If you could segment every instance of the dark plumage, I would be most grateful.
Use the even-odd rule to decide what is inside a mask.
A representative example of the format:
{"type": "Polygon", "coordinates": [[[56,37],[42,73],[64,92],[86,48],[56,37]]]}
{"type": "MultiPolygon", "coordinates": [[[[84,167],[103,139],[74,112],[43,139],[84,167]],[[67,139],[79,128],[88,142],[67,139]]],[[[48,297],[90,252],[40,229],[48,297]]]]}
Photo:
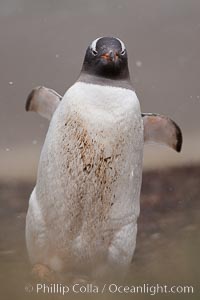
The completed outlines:
{"type": "Polygon", "coordinates": [[[93,75],[106,78],[119,80],[120,79],[129,79],[128,61],[126,49],[123,49],[122,44],[117,38],[109,37],[105,37],[98,39],[94,49],[90,46],[88,47],[86,53],[83,64],[82,72],[93,75]]]}

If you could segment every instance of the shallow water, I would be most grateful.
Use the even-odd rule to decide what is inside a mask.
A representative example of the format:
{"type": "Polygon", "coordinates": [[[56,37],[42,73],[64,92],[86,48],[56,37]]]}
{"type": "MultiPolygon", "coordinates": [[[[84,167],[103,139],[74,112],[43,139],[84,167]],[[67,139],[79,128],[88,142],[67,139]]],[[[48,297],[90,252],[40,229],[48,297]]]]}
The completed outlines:
{"type": "MultiPolygon", "coordinates": [[[[148,172],[144,173],[141,200],[141,214],[139,220],[139,227],[137,245],[132,265],[129,273],[123,285],[161,284],[172,285],[192,285],[194,288],[194,294],[168,295],[163,295],[159,294],[153,297],[169,297],[169,299],[199,299],[200,287],[199,281],[200,277],[200,265],[199,261],[200,245],[200,209],[199,189],[200,167],[183,168],[148,172]]],[[[28,198],[34,183],[21,182],[0,183],[0,185],[1,208],[0,213],[0,271],[1,295],[2,299],[27,299],[31,298],[41,299],[41,297],[47,299],[79,298],[112,299],[125,297],[128,298],[146,299],[153,296],[142,294],[135,295],[127,294],[97,294],[92,293],[82,294],[67,294],[63,296],[57,294],[49,295],[41,293],[37,294],[36,291],[28,292],[24,289],[30,289],[30,283],[36,288],[36,283],[30,275],[31,268],[27,256],[24,235],[25,219],[28,202],[28,198]]]]}

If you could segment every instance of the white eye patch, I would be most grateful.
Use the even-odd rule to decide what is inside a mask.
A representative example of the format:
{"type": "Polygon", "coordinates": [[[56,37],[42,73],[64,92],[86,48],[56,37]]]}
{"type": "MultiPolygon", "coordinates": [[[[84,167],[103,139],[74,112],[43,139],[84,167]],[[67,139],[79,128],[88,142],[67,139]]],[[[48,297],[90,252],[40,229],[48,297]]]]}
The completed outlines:
{"type": "Polygon", "coordinates": [[[115,38],[120,42],[121,46],[121,51],[122,53],[125,52],[126,49],[124,44],[119,38],[115,38]]]}
{"type": "MultiPolygon", "coordinates": [[[[93,41],[90,46],[90,49],[93,51],[95,52],[93,53],[97,52],[96,45],[97,47],[97,42],[103,37],[99,37],[93,41]]],[[[126,49],[124,44],[119,38],[115,38],[120,42],[121,48],[121,53],[125,53],[126,49]]]]}
{"type": "Polygon", "coordinates": [[[100,38],[101,40],[101,37],[100,37],[96,39],[91,43],[90,48],[92,51],[96,52],[97,51],[96,48],[97,43],[100,38]]]}

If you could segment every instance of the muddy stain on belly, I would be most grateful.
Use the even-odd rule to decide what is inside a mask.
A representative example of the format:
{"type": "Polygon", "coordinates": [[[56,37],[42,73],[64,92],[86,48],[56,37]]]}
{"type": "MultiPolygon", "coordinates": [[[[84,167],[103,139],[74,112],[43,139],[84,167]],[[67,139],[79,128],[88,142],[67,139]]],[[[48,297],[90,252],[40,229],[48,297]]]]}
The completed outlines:
{"type": "Polygon", "coordinates": [[[121,153],[119,153],[119,147],[114,146],[110,147],[110,150],[106,151],[105,144],[103,144],[104,134],[105,133],[101,132],[101,143],[99,140],[99,136],[91,136],[85,122],[77,114],[75,118],[71,118],[66,125],[70,136],[72,140],[72,144],[70,148],[70,152],[73,152],[73,157],[76,158],[77,162],[69,162],[69,168],[76,168],[76,181],[79,182],[79,187],[77,184],[76,199],[76,206],[79,213],[75,216],[82,219],[82,231],[88,231],[88,242],[95,238],[95,236],[99,235],[98,239],[100,238],[105,239],[102,235],[104,226],[108,221],[110,210],[114,204],[115,198],[113,191],[114,185],[118,178],[119,171],[116,166],[116,160],[120,158],[121,153]]]}

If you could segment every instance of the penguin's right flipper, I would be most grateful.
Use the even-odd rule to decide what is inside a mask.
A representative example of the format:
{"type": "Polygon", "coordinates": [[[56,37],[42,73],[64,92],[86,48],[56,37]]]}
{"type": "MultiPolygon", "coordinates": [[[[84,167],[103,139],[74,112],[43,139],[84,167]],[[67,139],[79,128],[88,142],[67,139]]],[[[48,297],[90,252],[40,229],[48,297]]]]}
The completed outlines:
{"type": "Polygon", "coordinates": [[[47,88],[43,86],[39,86],[39,87],[34,88],[28,96],[26,102],[26,111],[33,111],[38,113],[45,118],[49,120],[51,120],[53,114],[60,102],[62,98],[57,92],[51,89],[47,88]]]}

